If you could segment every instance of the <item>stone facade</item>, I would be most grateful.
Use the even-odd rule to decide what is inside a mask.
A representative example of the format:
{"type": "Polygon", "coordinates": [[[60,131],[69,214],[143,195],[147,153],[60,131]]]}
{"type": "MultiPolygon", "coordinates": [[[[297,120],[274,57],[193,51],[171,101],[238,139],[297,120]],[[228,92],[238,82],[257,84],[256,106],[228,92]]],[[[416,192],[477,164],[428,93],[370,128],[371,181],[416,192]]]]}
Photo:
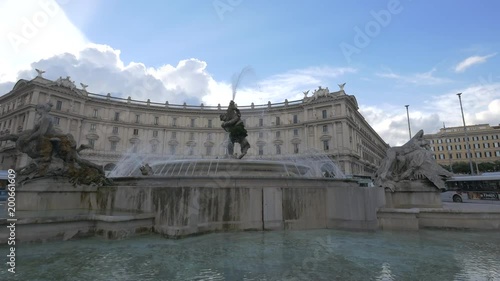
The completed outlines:
{"type": "MultiPolygon", "coordinates": [[[[463,126],[458,127],[441,128],[438,133],[431,134],[427,134],[423,137],[430,142],[431,149],[434,153],[434,157],[438,164],[449,165],[458,162],[467,162],[469,158],[467,155],[467,144],[463,126]]],[[[500,161],[500,125],[496,126],[491,126],[487,124],[473,125],[467,127],[467,134],[469,138],[470,151],[472,155],[472,161],[480,163],[483,162],[489,162],[500,161]]]]}
{"type": "MultiPolygon", "coordinates": [[[[93,148],[82,152],[82,157],[103,166],[109,171],[127,153],[140,153],[149,157],[152,161],[173,158],[215,158],[225,155],[226,134],[220,125],[219,115],[225,111],[227,105],[211,106],[178,105],[120,98],[87,92],[86,85],[81,90],[67,77],[52,81],[39,76],[31,80],[19,80],[11,91],[0,97],[0,134],[16,133],[33,128],[35,117],[35,105],[50,100],[54,106],[51,113],[58,128],[63,132],[73,134],[78,144],[90,144],[93,148]]],[[[327,88],[301,100],[265,105],[238,105],[248,133],[248,140],[251,147],[244,159],[264,159],[298,157],[306,157],[312,149],[324,153],[336,161],[343,172],[348,175],[372,176],[389,147],[360,114],[356,98],[342,90],[331,92],[327,88]]],[[[3,142],[0,146],[1,169],[15,168],[25,165],[28,161],[27,156],[17,153],[12,142],[3,142]]]]}

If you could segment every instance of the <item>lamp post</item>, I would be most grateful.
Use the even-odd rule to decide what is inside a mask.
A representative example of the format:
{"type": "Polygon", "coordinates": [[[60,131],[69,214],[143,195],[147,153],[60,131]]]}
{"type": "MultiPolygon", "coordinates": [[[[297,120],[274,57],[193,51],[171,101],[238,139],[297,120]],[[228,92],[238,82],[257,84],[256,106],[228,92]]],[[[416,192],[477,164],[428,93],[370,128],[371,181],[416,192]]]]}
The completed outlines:
{"type": "Polygon", "coordinates": [[[472,156],[470,148],[469,139],[467,133],[466,125],[464,116],[462,103],[461,98],[462,93],[458,93],[457,96],[458,94],[460,104],[462,117],[463,121],[464,131],[466,143],[467,153],[469,155],[468,160],[469,158],[469,163],[471,174],[472,175],[474,174],[472,162],[472,156]]]}
{"type": "Polygon", "coordinates": [[[407,113],[408,128],[409,130],[409,139],[413,138],[412,137],[411,132],[410,122],[409,115],[409,111],[408,109],[409,105],[405,105],[407,113]]]}

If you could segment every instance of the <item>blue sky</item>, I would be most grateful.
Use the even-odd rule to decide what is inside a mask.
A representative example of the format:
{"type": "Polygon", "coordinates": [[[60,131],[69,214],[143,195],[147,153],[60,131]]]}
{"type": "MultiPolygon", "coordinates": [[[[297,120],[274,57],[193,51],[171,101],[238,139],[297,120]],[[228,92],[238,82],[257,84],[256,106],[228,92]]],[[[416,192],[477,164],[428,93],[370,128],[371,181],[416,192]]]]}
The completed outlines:
{"type": "Polygon", "coordinates": [[[457,0],[427,1],[406,0],[302,1],[221,0],[199,1],[170,1],[28,0],[24,1],[0,0],[0,29],[5,39],[0,47],[0,91],[6,94],[18,78],[34,78],[34,67],[46,70],[45,77],[53,79],[69,75],[78,83],[89,84],[89,91],[163,102],[182,103],[226,104],[230,98],[231,77],[245,66],[252,66],[253,74],[246,76],[235,101],[240,104],[278,102],[302,98],[301,92],[323,86],[336,91],[338,84],[346,82],[345,92],[355,95],[364,116],[390,145],[402,144],[407,138],[406,112],[404,105],[409,104],[411,122],[415,132],[422,128],[428,133],[436,132],[444,123],[448,126],[459,126],[461,119],[456,93],[463,92],[464,109],[468,124],[487,123],[497,126],[500,122],[500,74],[498,70],[500,59],[500,21],[498,17],[500,2],[492,0],[474,1],[457,0]],[[27,21],[36,24],[36,31],[28,36],[22,35],[27,21]],[[48,19],[40,23],[44,12],[48,19]]]}

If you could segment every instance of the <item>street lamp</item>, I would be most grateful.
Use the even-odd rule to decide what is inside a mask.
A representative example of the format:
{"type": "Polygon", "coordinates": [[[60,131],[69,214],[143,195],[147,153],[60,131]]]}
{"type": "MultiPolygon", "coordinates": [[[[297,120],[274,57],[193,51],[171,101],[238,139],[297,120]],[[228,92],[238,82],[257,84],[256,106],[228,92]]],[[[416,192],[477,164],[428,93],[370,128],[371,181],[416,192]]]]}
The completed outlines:
{"type": "Polygon", "coordinates": [[[409,105],[405,105],[407,113],[408,128],[409,130],[409,139],[413,138],[412,137],[411,132],[410,122],[409,115],[409,111],[408,109],[409,105]]]}
{"type": "Polygon", "coordinates": [[[471,174],[472,175],[474,174],[472,162],[472,155],[470,149],[469,139],[467,133],[466,125],[464,116],[461,98],[462,93],[458,93],[457,96],[458,94],[461,110],[461,111],[463,122],[464,131],[466,143],[467,153],[469,155],[468,160],[469,158],[469,163],[471,174]]]}

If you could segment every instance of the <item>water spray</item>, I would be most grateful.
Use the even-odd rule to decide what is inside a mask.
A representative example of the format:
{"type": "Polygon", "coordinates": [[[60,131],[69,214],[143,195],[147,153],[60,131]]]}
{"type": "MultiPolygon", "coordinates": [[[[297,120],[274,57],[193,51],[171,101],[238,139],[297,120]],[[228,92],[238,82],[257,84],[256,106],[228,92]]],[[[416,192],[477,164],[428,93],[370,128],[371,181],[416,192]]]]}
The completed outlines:
{"type": "Polygon", "coordinates": [[[232,81],[232,99],[234,102],[238,86],[240,85],[242,79],[245,75],[250,73],[254,73],[253,69],[249,66],[247,66],[243,68],[238,75],[234,75],[232,81]]]}

